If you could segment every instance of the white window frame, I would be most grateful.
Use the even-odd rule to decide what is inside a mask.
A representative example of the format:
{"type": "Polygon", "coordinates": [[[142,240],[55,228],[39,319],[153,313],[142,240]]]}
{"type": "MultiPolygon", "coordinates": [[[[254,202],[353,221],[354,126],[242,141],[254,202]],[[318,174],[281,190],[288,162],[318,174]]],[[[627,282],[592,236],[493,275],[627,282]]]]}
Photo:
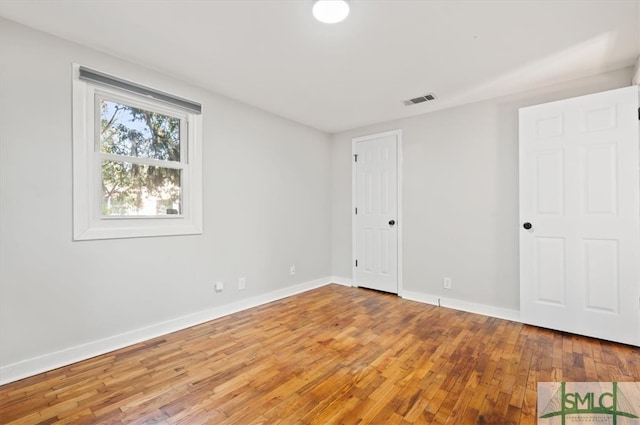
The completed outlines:
{"type": "MultiPolygon", "coordinates": [[[[88,240],[202,234],[202,115],[194,113],[168,103],[134,94],[123,90],[80,79],[78,64],[73,64],[73,237],[75,241],[88,240]],[[181,186],[182,196],[181,215],[142,216],[103,216],[101,207],[102,189],[102,162],[108,155],[101,153],[97,127],[100,121],[96,104],[100,97],[180,118],[187,124],[185,129],[181,128],[181,160],[179,165],[175,163],[171,166],[181,169],[181,186]]],[[[143,159],[135,163],[145,163],[143,159]]],[[[126,159],[116,158],[120,161],[126,159]]],[[[153,161],[156,166],[158,161],[153,161]]]]}

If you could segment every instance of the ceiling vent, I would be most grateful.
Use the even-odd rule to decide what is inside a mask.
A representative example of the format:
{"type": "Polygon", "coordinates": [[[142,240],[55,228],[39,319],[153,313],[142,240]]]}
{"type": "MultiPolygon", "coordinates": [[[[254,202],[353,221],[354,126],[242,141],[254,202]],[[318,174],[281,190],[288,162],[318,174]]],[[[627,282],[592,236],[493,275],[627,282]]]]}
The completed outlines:
{"type": "Polygon", "coordinates": [[[425,95],[407,100],[403,102],[405,106],[408,106],[417,104],[425,102],[432,101],[436,99],[436,96],[432,93],[430,93],[425,95]]]}

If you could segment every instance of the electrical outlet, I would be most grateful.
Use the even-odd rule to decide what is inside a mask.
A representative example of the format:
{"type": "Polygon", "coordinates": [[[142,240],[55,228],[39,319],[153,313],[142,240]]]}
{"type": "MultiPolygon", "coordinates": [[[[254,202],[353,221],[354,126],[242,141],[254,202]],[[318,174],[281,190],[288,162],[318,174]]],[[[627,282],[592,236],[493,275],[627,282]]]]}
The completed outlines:
{"type": "Polygon", "coordinates": [[[217,281],[215,284],[215,290],[216,292],[220,292],[223,291],[224,287],[224,285],[222,281],[217,281]]]}
{"type": "Polygon", "coordinates": [[[296,271],[295,266],[291,266],[290,269],[290,275],[293,276],[295,275],[296,271]]]}
{"type": "Polygon", "coordinates": [[[452,279],[449,277],[445,277],[443,280],[443,287],[446,289],[452,289],[452,279]]]}
{"type": "Polygon", "coordinates": [[[240,277],[238,280],[238,289],[240,290],[244,290],[246,287],[246,278],[244,277],[240,277]]]}

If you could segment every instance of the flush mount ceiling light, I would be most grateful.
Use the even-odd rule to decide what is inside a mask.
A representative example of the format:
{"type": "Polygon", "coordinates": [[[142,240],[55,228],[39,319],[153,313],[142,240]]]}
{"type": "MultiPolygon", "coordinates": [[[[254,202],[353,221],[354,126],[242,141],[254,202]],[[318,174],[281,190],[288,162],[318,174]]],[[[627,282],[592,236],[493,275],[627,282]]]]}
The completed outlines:
{"type": "Polygon", "coordinates": [[[319,21],[324,23],[331,24],[340,22],[348,16],[349,12],[349,6],[346,0],[315,0],[312,9],[314,17],[319,21]]]}

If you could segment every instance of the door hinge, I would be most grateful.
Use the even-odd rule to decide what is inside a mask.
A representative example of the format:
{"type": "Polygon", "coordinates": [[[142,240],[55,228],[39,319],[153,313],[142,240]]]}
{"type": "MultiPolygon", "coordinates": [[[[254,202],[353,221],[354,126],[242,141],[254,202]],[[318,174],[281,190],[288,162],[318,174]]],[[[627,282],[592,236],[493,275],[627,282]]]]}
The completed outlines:
{"type": "Polygon", "coordinates": [[[640,121],[640,106],[638,109],[638,118],[640,121]]]}
{"type": "Polygon", "coordinates": [[[358,267],[358,261],[356,258],[355,263],[355,267],[358,267]]]}
{"type": "Polygon", "coordinates": [[[358,154],[354,154],[354,161],[357,162],[358,160],[358,154]]]}
{"type": "Polygon", "coordinates": [[[358,211],[357,207],[355,207],[355,215],[357,215],[358,211]]]}

